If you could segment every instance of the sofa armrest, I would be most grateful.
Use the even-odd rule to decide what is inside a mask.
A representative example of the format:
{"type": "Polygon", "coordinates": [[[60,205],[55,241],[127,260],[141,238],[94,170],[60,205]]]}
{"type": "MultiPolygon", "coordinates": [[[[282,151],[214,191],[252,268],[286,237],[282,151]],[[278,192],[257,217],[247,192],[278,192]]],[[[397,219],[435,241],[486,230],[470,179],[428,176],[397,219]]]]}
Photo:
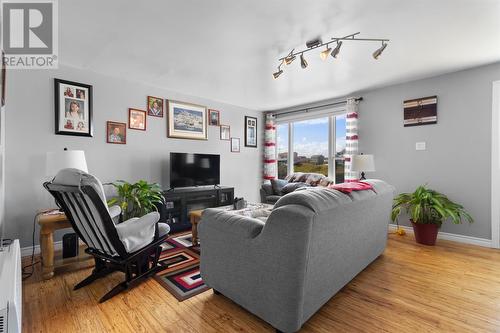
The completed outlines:
{"type": "Polygon", "coordinates": [[[142,248],[152,242],[155,236],[156,224],[159,220],[160,216],[158,212],[151,212],[139,218],[133,218],[116,225],[116,229],[119,237],[125,248],[128,253],[131,253],[142,248]]]}
{"type": "Polygon", "coordinates": [[[232,213],[218,209],[206,209],[203,213],[198,229],[210,228],[218,232],[227,234],[228,233],[240,238],[251,239],[259,235],[263,228],[265,223],[259,219],[232,213]]]}
{"type": "Polygon", "coordinates": [[[272,186],[270,183],[264,183],[263,185],[262,183],[261,189],[263,189],[266,193],[268,195],[273,195],[274,193],[272,186]]]}

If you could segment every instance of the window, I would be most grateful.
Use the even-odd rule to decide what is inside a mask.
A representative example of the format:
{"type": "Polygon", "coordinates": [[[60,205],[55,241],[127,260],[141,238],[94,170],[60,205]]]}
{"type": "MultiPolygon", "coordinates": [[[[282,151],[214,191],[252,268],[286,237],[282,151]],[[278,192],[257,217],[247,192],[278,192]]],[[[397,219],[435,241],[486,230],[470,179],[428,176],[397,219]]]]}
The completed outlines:
{"type": "Polygon", "coordinates": [[[344,182],[344,156],[346,148],[346,117],[344,113],[339,115],[327,115],[312,119],[302,120],[296,120],[284,123],[278,123],[277,128],[277,150],[278,178],[283,179],[290,173],[296,172],[319,173],[334,179],[336,183],[340,183],[344,182]]]}
{"type": "Polygon", "coordinates": [[[329,118],[326,117],[309,120],[299,121],[292,123],[293,127],[293,158],[294,172],[315,173],[319,173],[328,176],[328,155],[329,118]]]}

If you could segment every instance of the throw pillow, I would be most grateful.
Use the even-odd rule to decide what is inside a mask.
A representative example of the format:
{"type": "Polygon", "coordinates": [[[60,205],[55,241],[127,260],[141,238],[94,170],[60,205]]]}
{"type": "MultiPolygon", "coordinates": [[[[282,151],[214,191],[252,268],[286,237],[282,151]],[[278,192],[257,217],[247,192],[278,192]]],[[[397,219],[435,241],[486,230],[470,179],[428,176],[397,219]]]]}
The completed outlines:
{"type": "Polygon", "coordinates": [[[304,187],[309,187],[310,185],[303,183],[288,183],[282,188],[281,193],[283,195],[285,195],[294,191],[299,188],[304,187]]]}
{"type": "Polygon", "coordinates": [[[287,180],[279,179],[272,179],[271,181],[271,185],[273,190],[273,194],[278,195],[282,194],[281,193],[282,188],[287,184],[288,184],[288,182],[287,180]]]}
{"type": "Polygon", "coordinates": [[[324,175],[316,173],[310,173],[305,181],[305,183],[310,185],[313,186],[317,186],[320,182],[322,179],[326,178],[324,175]]]}

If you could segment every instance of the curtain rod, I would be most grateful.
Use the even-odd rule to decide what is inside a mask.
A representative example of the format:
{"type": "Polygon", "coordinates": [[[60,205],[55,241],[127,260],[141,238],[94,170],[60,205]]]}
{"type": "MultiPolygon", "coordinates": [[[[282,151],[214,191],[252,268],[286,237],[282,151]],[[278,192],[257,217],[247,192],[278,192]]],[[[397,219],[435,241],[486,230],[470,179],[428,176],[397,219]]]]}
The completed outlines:
{"type": "MultiPolygon", "coordinates": [[[[321,105],[306,108],[289,111],[277,113],[274,113],[275,116],[279,116],[300,112],[304,112],[302,111],[308,112],[311,110],[328,107],[331,106],[341,105],[347,103],[347,100],[342,100],[344,101],[340,101],[321,105]]],[[[362,101],[364,97],[360,97],[353,99],[357,102],[362,101]]]]}

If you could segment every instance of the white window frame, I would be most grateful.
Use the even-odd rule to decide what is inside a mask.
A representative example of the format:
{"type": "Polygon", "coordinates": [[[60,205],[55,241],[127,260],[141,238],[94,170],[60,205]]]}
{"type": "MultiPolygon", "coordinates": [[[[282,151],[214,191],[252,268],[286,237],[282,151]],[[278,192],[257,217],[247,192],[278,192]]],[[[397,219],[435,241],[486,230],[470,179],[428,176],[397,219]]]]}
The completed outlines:
{"type": "MultiPolygon", "coordinates": [[[[335,118],[338,116],[346,115],[347,113],[345,106],[335,108],[328,108],[310,113],[306,111],[295,114],[280,116],[276,121],[276,126],[287,124],[288,128],[288,149],[287,172],[288,176],[294,172],[293,147],[293,137],[294,139],[293,123],[306,120],[329,117],[328,118],[328,177],[335,181],[336,141],[336,123],[335,118]]],[[[278,149],[276,149],[276,163],[278,163],[278,149]]],[[[278,170],[277,164],[275,169],[278,170]]],[[[276,131],[276,137],[278,132],[276,131]]]]}

